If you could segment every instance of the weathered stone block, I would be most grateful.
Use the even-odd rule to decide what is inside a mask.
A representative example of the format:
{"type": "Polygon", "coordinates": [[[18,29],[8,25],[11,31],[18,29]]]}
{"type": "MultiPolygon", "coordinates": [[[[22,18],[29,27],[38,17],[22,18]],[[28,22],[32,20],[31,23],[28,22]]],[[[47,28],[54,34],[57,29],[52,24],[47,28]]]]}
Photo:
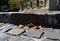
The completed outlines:
{"type": "Polygon", "coordinates": [[[37,38],[41,38],[41,37],[43,33],[43,32],[37,29],[32,29],[31,27],[31,29],[24,33],[24,35],[31,37],[37,38]]]}
{"type": "Polygon", "coordinates": [[[53,28],[41,28],[40,30],[44,32],[45,33],[53,32],[53,28]]]}
{"type": "Polygon", "coordinates": [[[25,32],[25,30],[16,28],[17,29],[11,29],[10,31],[6,32],[7,34],[16,35],[23,34],[21,33],[25,32]]]}
{"type": "Polygon", "coordinates": [[[44,34],[44,38],[45,37],[52,39],[60,39],[60,33],[54,32],[49,32],[48,34],[48,32],[44,34]]]}

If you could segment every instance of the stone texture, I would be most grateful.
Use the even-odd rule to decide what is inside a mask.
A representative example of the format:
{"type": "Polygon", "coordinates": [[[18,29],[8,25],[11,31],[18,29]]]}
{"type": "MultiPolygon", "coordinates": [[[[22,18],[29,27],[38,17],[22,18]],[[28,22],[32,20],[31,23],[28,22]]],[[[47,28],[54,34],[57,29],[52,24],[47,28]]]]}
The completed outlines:
{"type": "Polygon", "coordinates": [[[5,24],[4,24],[0,26],[0,29],[11,28],[17,28],[17,26],[12,24],[7,24],[9,23],[5,24]]]}
{"type": "Polygon", "coordinates": [[[16,28],[18,27],[14,25],[9,28],[16,28]]]}
{"type": "Polygon", "coordinates": [[[45,28],[41,27],[43,28],[39,29],[45,33],[53,32],[53,28],[45,28]]]}
{"type": "Polygon", "coordinates": [[[7,24],[9,23],[2,25],[1,28],[4,28],[7,27],[5,28],[13,26],[12,24],[7,24]]]}
{"type": "Polygon", "coordinates": [[[21,29],[18,28],[18,29],[16,25],[13,25],[13,24],[3,24],[3,26],[0,27],[0,41],[35,41],[36,40],[36,41],[60,41],[60,29],[53,29],[53,28],[40,28],[40,29],[33,29],[33,28],[31,28],[30,29],[27,26],[24,26],[24,28],[21,29]],[[22,33],[22,32],[25,32],[25,33],[22,33]],[[9,34],[12,34],[12,35],[9,35],[9,34]],[[17,36],[14,36],[14,35],[17,35],[17,36]],[[44,37],[47,39],[44,39],[44,37]],[[12,25],[11,27],[10,25],[12,25]],[[10,31],[9,29],[11,29],[10,31]],[[7,31],[8,29],[9,31],[7,31]],[[25,30],[27,31],[25,32],[25,30]],[[20,36],[19,34],[21,34],[20,36]],[[41,38],[43,39],[41,40],[41,38]],[[44,31],[44,34],[43,34],[44,31]],[[42,36],[44,36],[42,37],[42,36]],[[11,28],[12,28],[12,29],[11,28]],[[6,32],[7,31],[7,32],[6,32]],[[5,32],[5,33],[4,32],[5,32]],[[8,33],[8,34],[7,34],[8,33]],[[21,33],[22,33],[22,34],[21,33]],[[43,35],[42,35],[43,34],[43,35]],[[26,35],[26,36],[25,35],[26,35]],[[57,39],[57,40],[56,40],[57,39]]]}
{"type": "Polygon", "coordinates": [[[60,29],[54,29],[54,32],[60,33],[60,29]]]}
{"type": "Polygon", "coordinates": [[[36,38],[40,38],[43,32],[38,29],[32,29],[31,27],[31,29],[24,33],[24,35],[36,38]]]}
{"type": "Polygon", "coordinates": [[[35,41],[33,39],[25,37],[19,36],[15,36],[17,37],[12,37],[12,40],[10,37],[9,41],[35,41]]]}
{"type": "Polygon", "coordinates": [[[13,35],[17,35],[21,34],[26,30],[15,28],[17,29],[12,29],[9,31],[5,33],[7,33],[13,35]]]}
{"type": "Polygon", "coordinates": [[[4,33],[0,33],[0,41],[7,41],[10,37],[11,36],[4,33]]]}
{"type": "Polygon", "coordinates": [[[25,30],[29,30],[30,28],[28,26],[24,26],[23,30],[24,29],[25,30]]]}
{"type": "Polygon", "coordinates": [[[45,33],[44,37],[50,38],[53,39],[60,39],[60,33],[54,32],[48,32],[50,33],[45,33]]]}

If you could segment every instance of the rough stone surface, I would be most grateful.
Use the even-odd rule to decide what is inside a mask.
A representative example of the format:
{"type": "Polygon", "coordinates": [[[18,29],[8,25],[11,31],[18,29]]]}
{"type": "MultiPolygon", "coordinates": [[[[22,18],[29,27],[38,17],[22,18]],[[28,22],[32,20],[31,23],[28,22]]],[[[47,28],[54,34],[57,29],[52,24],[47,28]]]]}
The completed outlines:
{"type": "Polygon", "coordinates": [[[1,28],[12,27],[14,25],[10,24],[5,24],[1,26],[1,28]]]}
{"type": "Polygon", "coordinates": [[[15,28],[17,29],[12,29],[9,31],[5,33],[7,33],[13,35],[18,35],[24,32],[26,30],[15,28]]]}
{"type": "Polygon", "coordinates": [[[9,23],[5,24],[4,24],[0,26],[0,29],[11,28],[17,28],[17,26],[12,24],[7,24],[9,23]]]}
{"type": "MultiPolygon", "coordinates": [[[[40,29],[33,29],[33,28],[29,28],[27,26],[24,26],[24,28],[22,28],[23,30],[20,29],[18,28],[18,29],[16,25],[13,25],[13,24],[5,24],[5,23],[1,25],[0,25],[0,41],[60,41],[60,29],[53,29],[53,28],[40,28],[40,29]],[[14,34],[18,36],[10,35],[10,34],[14,34]],[[11,30],[9,30],[10,28],[12,28],[11,30]],[[21,35],[18,35],[19,34],[22,33],[21,35]],[[10,34],[7,34],[7,33],[10,33],[10,34]],[[46,37],[46,39],[43,38],[46,37]],[[7,31],[8,29],[9,31],[7,31]],[[7,32],[5,32],[6,30],[7,32]],[[24,31],[26,31],[25,33],[24,31]],[[22,33],[23,31],[24,33],[22,33]],[[25,35],[27,35],[25,36],[25,35]],[[42,36],[44,36],[42,37],[42,36]],[[44,32],[44,33],[43,33],[44,32]],[[22,36],[21,36],[22,35],[22,36]],[[41,40],[42,39],[42,40],[41,40]],[[57,39],[57,40],[56,40],[57,39]]],[[[0,23],[1,24],[1,23],[0,23]]]]}
{"type": "Polygon", "coordinates": [[[50,33],[45,33],[45,37],[53,39],[60,39],[60,33],[54,32],[48,32],[50,33]]]}
{"type": "Polygon", "coordinates": [[[40,30],[46,33],[46,32],[50,33],[48,32],[53,32],[53,28],[41,28],[40,30]]]}
{"type": "Polygon", "coordinates": [[[54,32],[60,33],[60,29],[54,29],[54,32]]]}
{"type": "Polygon", "coordinates": [[[17,37],[13,37],[13,39],[8,40],[10,41],[35,41],[33,39],[20,36],[15,36],[17,37]]]}
{"type": "Polygon", "coordinates": [[[28,26],[24,26],[23,30],[24,29],[25,30],[29,30],[30,28],[28,26]]]}
{"type": "Polygon", "coordinates": [[[0,33],[0,41],[7,41],[10,37],[11,36],[4,33],[0,33]]]}
{"type": "Polygon", "coordinates": [[[28,31],[24,33],[24,35],[37,38],[40,38],[43,32],[38,29],[32,29],[28,30],[28,31]]]}

